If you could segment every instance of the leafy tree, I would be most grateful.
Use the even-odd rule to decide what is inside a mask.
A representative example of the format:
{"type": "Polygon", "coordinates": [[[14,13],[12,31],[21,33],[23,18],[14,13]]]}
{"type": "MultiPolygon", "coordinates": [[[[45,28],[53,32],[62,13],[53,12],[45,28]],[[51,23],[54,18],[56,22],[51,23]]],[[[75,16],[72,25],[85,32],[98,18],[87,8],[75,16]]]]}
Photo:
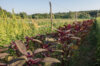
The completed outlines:
{"type": "Polygon", "coordinates": [[[18,15],[20,15],[20,17],[24,19],[25,18],[27,18],[27,14],[24,12],[22,12],[18,15]]]}
{"type": "Polygon", "coordinates": [[[90,15],[84,12],[83,13],[79,13],[81,14],[77,17],[79,18],[83,18],[82,19],[86,18],[90,18],[90,15]]]}
{"type": "MultiPolygon", "coordinates": [[[[27,18],[32,19],[30,18],[35,19],[46,19],[50,18],[50,14],[46,13],[42,14],[40,13],[28,15],[26,14],[28,13],[22,12],[18,14],[14,14],[15,17],[19,19],[20,18],[24,18],[22,19],[27,18]]],[[[100,10],[92,10],[88,11],[81,11],[77,12],[78,14],[77,13],[78,18],[82,19],[86,18],[90,18],[91,17],[92,18],[96,17],[100,17],[100,10]]],[[[53,18],[58,19],[70,19],[68,18],[72,19],[75,18],[75,12],[70,12],[72,11],[68,12],[64,12],[62,13],[58,12],[60,13],[55,13],[51,16],[53,16],[53,18]]],[[[11,18],[13,18],[13,13],[8,12],[0,7],[0,17],[6,18],[4,16],[11,18]]]]}

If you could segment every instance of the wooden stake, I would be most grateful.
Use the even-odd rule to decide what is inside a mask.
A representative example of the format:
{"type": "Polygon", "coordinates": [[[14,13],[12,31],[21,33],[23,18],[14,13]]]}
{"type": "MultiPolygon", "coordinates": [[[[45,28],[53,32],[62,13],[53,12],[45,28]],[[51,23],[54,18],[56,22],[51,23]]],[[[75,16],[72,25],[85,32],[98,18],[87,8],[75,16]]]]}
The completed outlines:
{"type": "Polygon", "coordinates": [[[51,31],[53,31],[53,24],[52,13],[52,6],[51,2],[49,2],[50,8],[50,12],[51,24],[51,31]]]}
{"type": "Polygon", "coordinates": [[[75,22],[77,22],[77,12],[75,12],[75,22]]]}

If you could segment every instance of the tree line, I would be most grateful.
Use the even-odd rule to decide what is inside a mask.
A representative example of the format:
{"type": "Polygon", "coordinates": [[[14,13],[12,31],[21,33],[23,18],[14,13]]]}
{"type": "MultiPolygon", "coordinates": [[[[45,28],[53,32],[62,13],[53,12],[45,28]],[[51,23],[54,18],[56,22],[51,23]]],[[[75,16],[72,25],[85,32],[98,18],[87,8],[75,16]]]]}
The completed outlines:
{"type": "MultiPolygon", "coordinates": [[[[77,15],[77,18],[81,19],[85,19],[97,17],[100,17],[100,10],[92,10],[88,11],[83,11],[71,12],[73,11],[61,13],[59,12],[60,13],[55,13],[51,16],[53,16],[53,18],[58,19],[72,19],[76,17],[77,15]]],[[[30,18],[35,19],[49,19],[50,18],[50,14],[46,13],[42,14],[40,13],[28,15],[27,13],[23,12],[22,12],[18,14],[14,14],[16,17],[17,18],[23,18],[21,19],[27,18],[32,19],[30,18]]],[[[3,18],[5,17],[2,15],[6,15],[6,17],[12,18],[13,16],[13,13],[8,12],[0,7],[0,17],[4,17],[3,18]]]]}

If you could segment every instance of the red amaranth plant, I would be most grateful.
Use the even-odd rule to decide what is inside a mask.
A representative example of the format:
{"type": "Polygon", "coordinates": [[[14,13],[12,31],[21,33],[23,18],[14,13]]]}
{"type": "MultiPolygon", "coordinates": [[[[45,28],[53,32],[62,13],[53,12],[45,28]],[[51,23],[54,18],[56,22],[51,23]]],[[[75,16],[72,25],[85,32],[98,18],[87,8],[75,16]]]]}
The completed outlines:
{"type": "MultiPolygon", "coordinates": [[[[58,37],[57,37],[59,42],[60,42],[62,46],[62,50],[65,52],[61,54],[63,55],[62,62],[67,61],[69,61],[64,59],[66,58],[67,59],[73,55],[72,52],[74,48],[74,50],[77,49],[80,44],[81,40],[86,37],[88,33],[89,33],[94,21],[92,20],[86,20],[88,21],[79,22],[75,22],[71,25],[72,24],[68,24],[66,27],[66,25],[63,27],[59,27],[61,28],[57,29],[58,37]]],[[[62,63],[63,66],[65,66],[63,64],[65,63],[62,63]]]]}
{"type": "MultiPolygon", "coordinates": [[[[16,58],[19,59],[18,62],[23,63],[19,65],[24,65],[25,64],[25,61],[27,65],[31,66],[37,64],[37,65],[41,65],[40,62],[51,62],[51,63],[57,63],[60,62],[59,60],[56,59],[51,57],[46,57],[44,58],[42,57],[42,58],[37,58],[35,57],[38,53],[47,52],[48,50],[44,48],[38,48],[36,50],[34,50],[34,52],[31,51],[31,50],[26,50],[30,48],[27,48],[27,45],[25,46],[25,44],[22,41],[18,40],[12,43],[11,47],[14,49],[15,49],[21,53],[20,56],[17,54],[18,57],[20,57],[21,59],[24,59],[22,61],[19,58],[16,58]],[[48,61],[46,61],[47,59],[48,61]],[[51,59],[51,60],[48,60],[51,59]],[[51,60],[53,60],[51,61],[51,60]],[[13,43],[14,43],[14,44],[13,43]],[[13,47],[12,47],[13,46],[13,47]]],[[[34,39],[34,41],[38,42],[38,43],[42,43],[41,41],[34,39]]],[[[9,63],[10,65],[13,65],[14,63],[10,63],[11,61],[9,63]]],[[[12,61],[16,60],[16,59],[14,59],[12,61]]],[[[32,40],[33,40],[31,37],[32,40]]],[[[17,61],[16,61],[17,62],[17,61]]],[[[18,63],[17,64],[18,64],[18,63]]]]}
{"type": "Polygon", "coordinates": [[[7,63],[5,63],[5,60],[3,60],[5,57],[9,55],[9,54],[4,51],[7,51],[8,50],[7,46],[8,48],[7,44],[4,49],[4,47],[0,47],[0,66],[7,66],[7,63]]]}

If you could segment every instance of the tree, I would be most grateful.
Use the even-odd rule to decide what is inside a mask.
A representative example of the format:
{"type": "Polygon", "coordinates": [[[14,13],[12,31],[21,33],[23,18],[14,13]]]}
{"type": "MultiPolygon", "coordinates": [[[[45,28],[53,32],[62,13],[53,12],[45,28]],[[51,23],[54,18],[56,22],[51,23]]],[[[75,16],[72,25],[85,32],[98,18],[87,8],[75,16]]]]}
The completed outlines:
{"type": "Polygon", "coordinates": [[[20,17],[24,19],[25,18],[27,18],[27,14],[24,12],[22,12],[18,15],[20,15],[20,17]]]}
{"type": "Polygon", "coordinates": [[[77,17],[82,19],[89,18],[90,18],[90,15],[84,12],[83,13],[79,13],[81,14],[77,17]]]}

